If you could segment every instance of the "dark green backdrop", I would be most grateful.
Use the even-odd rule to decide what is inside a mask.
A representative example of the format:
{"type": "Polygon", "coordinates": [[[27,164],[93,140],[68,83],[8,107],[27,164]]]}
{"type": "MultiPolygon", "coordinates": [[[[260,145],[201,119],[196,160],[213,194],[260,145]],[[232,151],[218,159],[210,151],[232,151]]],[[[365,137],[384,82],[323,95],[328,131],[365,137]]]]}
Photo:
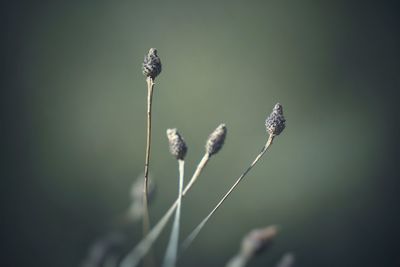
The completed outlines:
{"type": "MultiPolygon", "coordinates": [[[[359,4],[348,1],[203,1],[10,1],[1,4],[2,55],[2,138],[4,142],[1,172],[2,204],[1,217],[1,266],[35,266],[70,267],[79,265],[92,242],[111,228],[114,222],[129,204],[129,188],[134,178],[142,172],[144,163],[146,91],[141,69],[142,58],[150,47],[156,47],[163,62],[163,72],[157,80],[154,98],[154,124],[151,172],[158,185],[157,197],[151,207],[152,221],[158,219],[174,199],[177,191],[177,164],[168,152],[165,129],[177,126],[189,145],[186,173],[190,175],[201,156],[207,135],[220,123],[225,121],[229,131],[225,147],[210,163],[201,179],[184,202],[182,232],[183,237],[200,221],[259,151],[266,139],[264,120],[276,102],[283,103],[288,128],[276,140],[271,150],[216,214],[190,249],[181,258],[181,266],[223,266],[237,250],[242,236],[253,228],[273,224],[281,225],[281,233],[270,251],[253,261],[250,266],[272,266],[286,251],[294,252],[298,266],[381,266],[390,267],[399,266],[399,183],[398,179],[399,115],[397,104],[399,97],[399,8],[395,1],[363,2],[359,4]]],[[[168,235],[167,230],[156,247],[156,256],[162,258],[168,235]]],[[[140,239],[140,224],[129,238],[134,242],[140,239]]]]}

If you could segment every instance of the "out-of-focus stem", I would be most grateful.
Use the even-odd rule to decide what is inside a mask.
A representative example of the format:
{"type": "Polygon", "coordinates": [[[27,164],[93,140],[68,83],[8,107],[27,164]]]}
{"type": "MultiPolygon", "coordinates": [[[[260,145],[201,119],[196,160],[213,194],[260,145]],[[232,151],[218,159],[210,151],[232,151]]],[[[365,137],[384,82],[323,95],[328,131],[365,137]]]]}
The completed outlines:
{"type": "MultiPolygon", "coordinates": [[[[178,199],[177,199],[158,222],[151,230],[135,247],[121,262],[120,267],[134,267],[138,265],[143,257],[145,256],[162,231],[165,227],[178,205],[178,199]]],[[[193,185],[199,176],[209,160],[210,155],[206,153],[201,160],[198,165],[192,177],[189,182],[185,187],[182,193],[182,198],[186,195],[193,185]]]]}
{"type": "Polygon", "coordinates": [[[171,236],[167,248],[163,265],[163,267],[173,267],[177,264],[176,263],[178,248],[178,247],[180,224],[181,204],[183,188],[184,172],[184,161],[182,160],[178,160],[179,164],[179,180],[178,201],[175,216],[171,233],[171,236]]]}

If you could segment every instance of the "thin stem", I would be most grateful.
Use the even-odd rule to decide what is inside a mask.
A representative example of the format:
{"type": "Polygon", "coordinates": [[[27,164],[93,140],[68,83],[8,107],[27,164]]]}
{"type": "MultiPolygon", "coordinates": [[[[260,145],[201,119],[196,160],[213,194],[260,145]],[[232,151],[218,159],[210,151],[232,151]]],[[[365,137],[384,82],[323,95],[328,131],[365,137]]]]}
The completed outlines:
{"type": "Polygon", "coordinates": [[[148,92],[147,99],[147,120],[146,151],[145,166],[144,173],[144,177],[143,200],[143,206],[144,210],[143,219],[143,235],[146,236],[149,230],[150,224],[148,206],[148,178],[150,158],[151,138],[151,118],[152,102],[154,83],[153,79],[150,77],[146,78],[148,92]]]}
{"type": "Polygon", "coordinates": [[[182,160],[178,160],[179,166],[179,185],[178,198],[178,202],[176,210],[171,234],[168,246],[167,247],[166,253],[163,265],[163,267],[173,267],[177,264],[176,263],[178,248],[179,234],[180,224],[181,204],[183,188],[184,172],[184,161],[182,160]]]}
{"type": "MultiPolygon", "coordinates": [[[[154,80],[150,77],[146,78],[147,86],[147,92],[148,90],[147,99],[147,124],[146,147],[146,153],[145,164],[144,177],[143,200],[143,227],[142,232],[143,230],[143,236],[146,236],[148,234],[150,227],[150,219],[148,205],[148,178],[150,159],[151,140],[152,112],[151,114],[152,108],[152,101],[154,85],[154,80]]],[[[150,267],[155,266],[155,261],[153,253],[150,253],[148,257],[145,258],[145,266],[150,267]]]]}
{"type": "Polygon", "coordinates": [[[186,195],[193,185],[197,180],[207,163],[208,163],[210,156],[208,153],[205,153],[203,157],[199,163],[192,177],[189,182],[185,187],[182,194],[183,198],[186,195]]]}
{"type": "MultiPolygon", "coordinates": [[[[178,204],[178,198],[176,200],[158,222],[152,229],[135,247],[121,262],[120,267],[135,267],[139,264],[141,260],[147,253],[155,241],[159,236],[171,217],[178,204]]],[[[210,155],[206,153],[201,160],[198,165],[192,177],[189,182],[186,186],[182,193],[182,198],[186,195],[193,185],[199,176],[209,160],[210,155]]]]}
{"type": "Polygon", "coordinates": [[[182,245],[183,250],[187,249],[194,240],[205,225],[207,222],[216,211],[233,191],[236,187],[246,175],[255,165],[265,153],[271,145],[274,138],[274,135],[270,135],[266,143],[259,154],[258,154],[254,160],[250,165],[240,176],[233,185],[212,210],[201,222],[190,234],[185,240],[182,245]]]}

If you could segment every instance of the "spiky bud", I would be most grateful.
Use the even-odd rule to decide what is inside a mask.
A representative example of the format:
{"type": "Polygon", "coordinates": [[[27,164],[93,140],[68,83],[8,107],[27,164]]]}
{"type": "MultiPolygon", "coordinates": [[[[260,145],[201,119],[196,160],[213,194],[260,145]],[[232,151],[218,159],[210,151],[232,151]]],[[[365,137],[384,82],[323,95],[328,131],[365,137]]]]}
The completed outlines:
{"type": "Polygon", "coordinates": [[[271,113],[267,118],[265,123],[267,131],[270,135],[274,135],[274,136],[278,135],[284,130],[285,126],[285,121],[286,121],[283,115],[283,108],[281,104],[277,103],[274,107],[272,112],[271,113]]]}
{"type": "Polygon", "coordinates": [[[210,156],[216,154],[222,147],[224,143],[225,137],[226,139],[227,129],[225,125],[226,124],[220,124],[210,135],[207,141],[206,146],[206,151],[210,156]]]}
{"type": "Polygon", "coordinates": [[[144,56],[144,61],[142,66],[143,72],[143,73],[146,77],[150,77],[154,79],[161,73],[162,67],[160,59],[157,54],[157,50],[154,48],[150,48],[148,54],[144,56]]]}
{"type": "Polygon", "coordinates": [[[248,257],[252,257],[260,253],[270,245],[277,234],[278,230],[276,226],[270,226],[260,229],[255,229],[245,236],[242,242],[241,248],[241,252],[244,256],[248,257]]]}
{"type": "Polygon", "coordinates": [[[187,147],[184,140],[178,132],[176,128],[172,129],[167,129],[167,131],[166,131],[169,144],[169,148],[170,152],[175,158],[179,160],[183,160],[187,152],[187,147]]]}

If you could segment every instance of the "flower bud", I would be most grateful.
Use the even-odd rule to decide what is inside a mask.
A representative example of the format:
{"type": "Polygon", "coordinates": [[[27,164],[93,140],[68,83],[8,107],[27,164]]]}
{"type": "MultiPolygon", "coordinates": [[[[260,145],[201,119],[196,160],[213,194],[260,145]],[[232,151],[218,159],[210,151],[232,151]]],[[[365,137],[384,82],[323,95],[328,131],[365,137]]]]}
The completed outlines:
{"type": "Polygon", "coordinates": [[[272,112],[267,118],[265,123],[267,131],[270,135],[274,135],[274,136],[278,135],[284,130],[285,126],[285,121],[286,121],[283,115],[283,108],[281,104],[277,103],[274,107],[272,112]]]}
{"type": "Polygon", "coordinates": [[[226,139],[227,129],[225,125],[226,124],[220,124],[210,135],[207,141],[206,146],[206,151],[210,156],[216,154],[222,147],[224,143],[225,137],[226,139]]]}
{"type": "Polygon", "coordinates": [[[142,64],[143,73],[146,77],[150,77],[154,79],[161,73],[162,67],[160,59],[157,54],[157,50],[155,48],[151,48],[148,53],[149,54],[145,55],[143,65],[142,64]]]}
{"type": "Polygon", "coordinates": [[[169,129],[166,131],[169,144],[169,149],[171,154],[178,160],[183,160],[187,152],[187,147],[184,140],[178,132],[176,128],[172,129],[169,129]]]}

